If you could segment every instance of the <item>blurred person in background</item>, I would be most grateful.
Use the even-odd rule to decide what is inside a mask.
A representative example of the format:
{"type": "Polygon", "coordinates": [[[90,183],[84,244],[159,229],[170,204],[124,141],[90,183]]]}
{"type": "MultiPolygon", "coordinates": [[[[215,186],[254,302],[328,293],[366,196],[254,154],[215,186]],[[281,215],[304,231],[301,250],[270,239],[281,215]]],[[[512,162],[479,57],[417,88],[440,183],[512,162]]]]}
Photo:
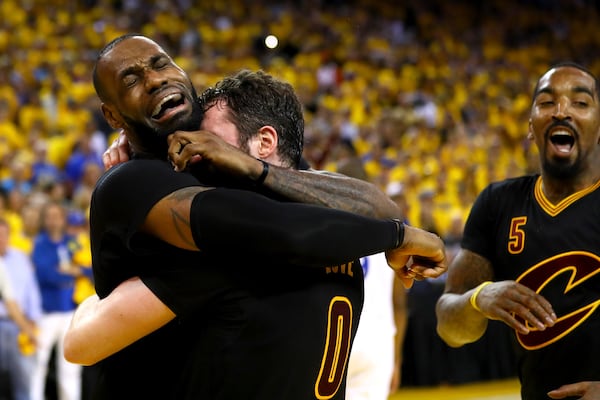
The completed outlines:
{"type": "Polygon", "coordinates": [[[24,194],[28,194],[32,191],[31,174],[31,165],[22,157],[14,156],[10,158],[8,175],[0,180],[0,187],[7,192],[15,191],[17,190],[24,194]]]}
{"type": "Polygon", "coordinates": [[[5,189],[0,188],[0,217],[8,222],[11,229],[11,245],[15,243],[13,243],[14,236],[18,233],[22,231],[23,227],[23,223],[22,218],[20,214],[16,212],[11,208],[10,197],[9,193],[5,189]]]}
{"type": "Polygon", "coordinates": [[[39,197],[37,191],[35,195],[31,195],[27,197],[26,202],[21,208],[20,214],[22,219],[22,230],[11,234],[11,245],[26,253],[29,257],[31,254],[35,238],[39,232],[41,223],[40,218],[42,204],[37,204],[46,201],[39,197]]]}
{"type": "Polygon", "coordinates": [[[8,382],[0,382],[0,394],[4,389],[3,384],[9,385],[13,400],[29,400],[31,392],[31,378],[35,365],[37,334],[36,322],[40,319],[42,312],[40,293],[31,261],[28,255],[14,248],[9,245],[10,227],[7,221],[0,218],[0,374],[8,374],[8,382]],[[10,286],[10,291],[6,290],[6,285],[10,286]]]}
{"type": "Polygon", "coordinates": [[[3,132],[0,136],[0,154],[3,156],[17,150],[21,144],[23,140],[22,136],[19,133],[19,127],[11,116],[9,102],[5,99],[0,99],[0,132],[3,132]]]}
{"type": "Polygon", "coordinates": [[[101,171],[103,166],[102,161],[102,153],[98,153],[97,149],[92,148],[93,138],[98,135],[104,135],[97,130],[95,121],[92,119],[86,123],[86,131],[83,132],[76,142],[73,150],[66,161],[64,168],[66,178],[67,190],[68,195],[71,196],[82,180],[86,171],[86,167],[91,163],[97,165],[101,171]]]}
{"type": "MultiPolygon", "coordinates": [[[[68,212],[67,221],[67,234],[74,238],[69,243],[73,263],[81,268],[82,274],[76,277],[74,286],[73,299],[76,305],[80,304],[87,298],[95,294],[92,266],[89,224],[87,216],[84,212],[78,209],[72,209],[68,212]]],[[[93,398],[93,389],[97,380],[98,369],[96,365],[82,367],[82,400],[93,398]]]]}
{"type": "Polygon", "coordinates": [[[39,187],[45,185],[50,182],[58,181],[64,179],[64,171],[52,162],[50,162],[47,156],[48,152],[48,144],[46,140],[42,138],[38,138],[33,141],[33,158],[31,168],[31,182],[35,187],[39,187]]]}
{"type": "Polygon", "coordinates": [[[73,298],[76,304],[80,304],[84,299],[95,293],[93,282],[91,251],[88,219],[82,211],[76,210],[69,210],[67,217],[67,223],[66,234],[70,236],[69,247],[72,263],[80,269],[81,274],[76,277],[73,298]]]}
{"type": "Polygon", "coordinates": [[[74,186],[71,201],[73,207],[86,213],[89,210],[92,193],[98,180],[103,172],[103,167],[99,165],[94,161],[87,161],[83,168],[83,173],[79,182],[74,186]]]}
{"type": "Polygon", "coordinates": [[[41,400],[45,399],[45,383],[52,352],[56,347],[56,373],[58,396],[58,400],[77,400],[81,398],[81,366],[66,361],[62,355],[63,338],[75,310],[74,289],[76,278],[83,275],[83,268],[73,262],[74,237],[67,233],[67,211],[62,204],[50,201],[44,205],[41,214],[41,230],[35,239],[31,257],[34,265],[39,286],[41,292],[43,312],[39,325],[37,362],[32,378],[32,400],[41,400]]]}

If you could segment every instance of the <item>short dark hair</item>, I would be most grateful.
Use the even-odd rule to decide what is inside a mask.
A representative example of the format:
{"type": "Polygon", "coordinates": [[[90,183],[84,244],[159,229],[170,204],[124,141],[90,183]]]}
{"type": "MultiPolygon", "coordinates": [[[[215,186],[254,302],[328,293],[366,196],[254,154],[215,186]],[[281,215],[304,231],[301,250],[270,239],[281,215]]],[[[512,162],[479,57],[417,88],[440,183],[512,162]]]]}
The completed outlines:
{"type": "Polygon", "coordinates": [[[277,151],[283,162],[296,169],[299,165],[303,149],[304,139],[304,121],[301,103],[292,86],[262,71],[242,70],[221,80],[213,87],[206,89],[199,99],[201,107],[204,112],[218,102],[223,101],[228,105],[231,121],[237,128],[240,133],[239,143],[244,148],[249,139],[256,135],[261,127],[267,125],[273,126],[278,135],[278,146],[277,151]]]}

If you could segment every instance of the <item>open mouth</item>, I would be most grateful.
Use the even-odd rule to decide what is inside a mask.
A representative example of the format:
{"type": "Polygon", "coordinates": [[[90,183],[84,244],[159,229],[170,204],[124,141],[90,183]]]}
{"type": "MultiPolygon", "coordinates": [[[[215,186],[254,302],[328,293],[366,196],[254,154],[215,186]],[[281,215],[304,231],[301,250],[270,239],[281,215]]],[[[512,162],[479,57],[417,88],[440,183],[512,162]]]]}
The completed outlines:
{"type": "Polygon", "coordinates": [[[160,120],[174,112],[179,108],[185,104],[185,100],[184,96],[180,93],[173,93],[163,98],[155,107],[152,114],[152,119],[156,120],[160,120]]]}
{"type": "Polygon", "coordinates": [[[550,136],[550,141],[558,151],[560,153],[569,153],[573,147],[575,140],[573,136],[569,131],[565,130],[557,130],[552,132],[550,136]]]}

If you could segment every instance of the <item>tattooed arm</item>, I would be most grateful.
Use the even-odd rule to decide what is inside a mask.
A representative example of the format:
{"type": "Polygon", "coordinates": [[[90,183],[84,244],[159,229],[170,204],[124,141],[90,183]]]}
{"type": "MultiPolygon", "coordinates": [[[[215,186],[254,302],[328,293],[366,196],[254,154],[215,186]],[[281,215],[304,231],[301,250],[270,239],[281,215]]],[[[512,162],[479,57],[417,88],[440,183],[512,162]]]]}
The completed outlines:
{"type": "Polygon", "coordinates": [[[222,174],[239,179],[243,182],[253,183],[261,178],[260,188],[278,196],[295,202],[318,205],[376,218],[403,218],[402,212],[397,204],[372,183],[340,174],[322,171],[293,169],[276,155],[277,151],[273,149],[264,160],[269,161],[268,169],[265,169],[264,162],[252,156],[254,150],[243,151],[216,135],[206,131],[186,132],[179,131],[170,136],[169,156],[177,170],[183,170],[191,163],[200,161],[222,174]],[[262,172],[267,172],[265,177],[262,172]]]}
{"type": "Polygon", "coordinates": [[[327,207],[351,212],[366,216],[378,218],[402,218],[401,212],[398,206],[374,185],[368,182],[338,174],[313,170],[299,170],[271,167],[263,186],[275,193],[296,202],[321,205],[327,207]]]}
{"type": "MultiPolygon", "coordinates": [[[[390,199],[376,186],[369,182],[334,173],[314,170],[301,170],[279,167],[272,164],[261,187],[273,194],[295,202],[318,205],[355,213],[365,216],[379,218],[403,218],[402,212],[396,203],[390,199]]],[[[170,138],[172,144],[170,157],[178,170],[184,170],[191,161],[202,159],[220,172],[228,176],[241,177],[252,182],[261,176],[264,164],[259,160],[231,145],[210,132],[197,131],[195,132],[178,132],[170,138]]],[[[111,145],[103,155],[104,166],[108,169],[129,159],[129,147],[126,137],[122,134],[111,145]]]]}

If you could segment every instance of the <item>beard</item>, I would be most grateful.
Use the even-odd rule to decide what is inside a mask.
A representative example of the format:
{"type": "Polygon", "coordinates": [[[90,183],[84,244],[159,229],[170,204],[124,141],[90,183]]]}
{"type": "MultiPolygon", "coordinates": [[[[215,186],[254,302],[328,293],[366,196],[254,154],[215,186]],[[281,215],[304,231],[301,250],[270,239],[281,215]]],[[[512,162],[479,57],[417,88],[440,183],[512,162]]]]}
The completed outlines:
{"type": "Polygon", "coordinates": [[[546,158],[542,159],[542,169],[550,176],[556,179],[563,180],[567,180],[572,179],[578,175],[581,171],[583,167],[582,163],[580,158],[578,158],[572,163],[567,163],[555,162],[546,158]]]}
{"type": "Polygon", "coordinates": [[[167,151],[168,149],[167,136],[179,130],[184,131],[193,131],[198,130],[203,116],[203,112],[197,100],[196,90],[192,90],[192,112],[190,116],[174,116],[169,122],[167,126],[155,127],[149,125],[143,122],[138,121],[123,115],[124,120],[128,125],[134,137],[130,139],[134,145],[136,155],[156,157],[163,159],[167,159],[167,151]]]}

